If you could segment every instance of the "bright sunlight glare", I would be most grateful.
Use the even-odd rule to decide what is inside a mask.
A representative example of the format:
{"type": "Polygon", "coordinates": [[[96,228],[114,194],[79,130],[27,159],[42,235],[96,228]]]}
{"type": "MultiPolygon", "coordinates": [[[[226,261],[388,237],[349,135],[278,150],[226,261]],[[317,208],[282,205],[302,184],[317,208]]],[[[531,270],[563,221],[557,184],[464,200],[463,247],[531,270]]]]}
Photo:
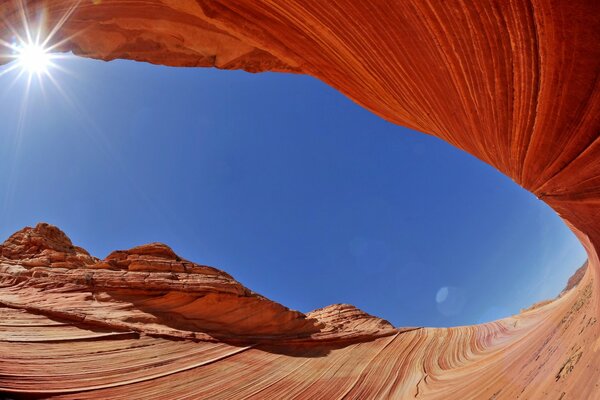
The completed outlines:
{"type": "Polygon", "coordinates": [[[36,44],[26,44],[17,49],[17,62],[23,70],[32,74],[38,74],[47,73],[48,69],[51,64],[51,54],[43,46],[36,44]]]}
{"type": "Polygon", "coordinates": [[[33,16],[34,20],[30,21],[32,17],[25,6],[26,2],[19,0],[13,5],[23,25],[19,28],[8,23],[9,37],[0,38],[0,66],[8,61],[15,61],[11,65],[1,68],[0,77],[14,70],[18,70],[17,79],[23,75],[28,75],[28,86],[35,75],[41,84],[42,78],[46,78],[55,83],[51,73],[54,68],[63,71],[54,61],[65,57],[59,48],[77,35],[75,34],[56,40],[57,34],[69,18],[79,4],[81,0],[72,0],[71,6],[67,8],[62,16],[58,15],[53,16],[56,23],[48,28],[46,10],[44,9],[33,16]]]}

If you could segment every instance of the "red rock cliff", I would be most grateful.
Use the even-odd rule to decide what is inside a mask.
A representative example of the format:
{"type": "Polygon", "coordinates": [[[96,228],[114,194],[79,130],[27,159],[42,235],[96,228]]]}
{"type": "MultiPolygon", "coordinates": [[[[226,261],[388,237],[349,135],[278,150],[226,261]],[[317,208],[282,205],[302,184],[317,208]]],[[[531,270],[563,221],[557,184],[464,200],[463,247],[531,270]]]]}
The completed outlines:
{"type": "MultiPolygon", "coordinates": [[[[270,303],[264,303],[269,311],[254,324],[207,316],[235,295],[252,303],[266,300],[243,289],[227,275],[187,264],[160,249],[119,253],[97,265],[83,250],[57,245],[53,239],[22,251],[19,243],[2,249],[6,286],[0,298],[18,308],[6,309],[2,354],[12,362],[0,364],[0,389],[17,393],[36,392],[79,398],[246,398],[472,398],[587,399],[600,398],[599,262],[597,252],[600,241],[600,7],[596,0],[430,1],[273,0],[256,2],[193,0],[114,0],[92,1],[47,0],[26,2],[26,15],[44,10],[50,27],[61,21],[54,40],[64,40],[59,48],[84,56],[105,59],[124,58],[170,65],[305,73],[317,77],[384,118],[439,137],[489,163],[551,205],[580,238],[589,253],[589,267],[578,286],[549,304],[494,323],[462,328],[406,330],[364,342],[368,335],[348,335],[360,340],[335,346],[330,340],[335,329],[347,333],[363,327],[386,331],[386,324],[347,309],[317,311],[310,318],[270,303]],[[55,310],[70,321],[77,312],[82,320],[95,319],[95,301],[109,308],[98,320],[115,319],[104,330],[118,326],[143,336],[116,341],[111,334],[17,310],[55,310]],[[92,282],[116,283],[102,274],[121,274],[119,290],[127,292],[121,299],[94,299],[89,290],[92,282]],[[200,343],[177,342],[144,335],[148,333],[192,334],[200,343]],[[198,278],[200,291],[187,291],[179,285],[173,303],[168,296],[176,283],[198,278]],[[205,302],[199,315],[184,324],[190,303],[205,302]],[[184,274],[184,280],[161,277],[153,283],[154,274],[184,274]],[[244,347],[234,347],[215,337],[221,335],[224,340],[243,339],[244,347]],[[73,340],[102,332],[103,341],[73,340]],[[53,289],[54,273],[60,273],[62,286],[53,289]],[[345,323],[343,314],[367,321],[345,323]],[[218,299],[212,302],[201,301],[214,290],[218,299]],[[168,293],[158,296],[150,287],[155,284],[168,293]],[[15,301],[31,295],[27,305],[15,301]],[[140,294],[133,295],[133,283],[138,284],[140,294]],[[282,316],[284,323],[267,326],[282,316]],[[54,331],[62,341],[50,341],[54,331]]],[[[11,0],[0,3],[0,38],[7,40],[20,25],[20,2],[11,0]]]]}

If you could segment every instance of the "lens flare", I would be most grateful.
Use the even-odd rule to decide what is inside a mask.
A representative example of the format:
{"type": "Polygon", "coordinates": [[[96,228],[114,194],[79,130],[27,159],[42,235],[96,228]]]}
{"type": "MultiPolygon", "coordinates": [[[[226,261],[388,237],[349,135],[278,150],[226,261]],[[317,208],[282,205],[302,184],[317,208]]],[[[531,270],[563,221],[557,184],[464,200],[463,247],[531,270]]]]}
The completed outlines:
{"type": "Polygon", "coordinates": [[[33,15],[28,11],[25,0],[15,0],[13,5],[16,15],[20,14],[21,26],[15,26],[5,21],[7,30],[0,39],[0,77],[12,71],[18,71],[17,79],[25,74],[30,82],[33,76],[37,76],[40,81],[46,77],[53,81],[52,73],[54,69],[65,71],[55,61],[67,57],[60,52],[62,47],[80,33],[79,31],[67,36],[59,33],[72,14],[79,5],[82,0],[65,0],[65,3],[72,3],[65,10],[63,15],[54,15],[50,18],[46,9],[42,9],[33,15]],[[52,20],[52,24],[47,23],[52,20]]]}
{"type": "Polygon", "coordinates": [[[17,61],[23,71],[33,74],[38,74],[47,73],[51,63],[52,55],[43,46],[36,44],[25,44],[17,49],[17,61]]]}

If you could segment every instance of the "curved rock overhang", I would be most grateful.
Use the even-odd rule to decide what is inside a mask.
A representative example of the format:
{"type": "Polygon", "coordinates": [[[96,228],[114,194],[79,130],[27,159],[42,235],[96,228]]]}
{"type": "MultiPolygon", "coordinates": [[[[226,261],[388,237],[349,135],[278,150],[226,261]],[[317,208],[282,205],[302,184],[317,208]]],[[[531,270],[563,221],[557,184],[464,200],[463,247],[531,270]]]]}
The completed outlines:
{"type": "MultiPolygon", "coordinates": [[[[411,0],[401,2],[334,0],[211,1],[207,0],[110,0],[79,1],[62,0],[10,1],[0,3],[0,39],[7,40],[22,27],[22,14],[32,21],[43,12],[47,27],[59,26],[54,38],[62,51],[105,60],[121,58],[175,66],[290,72],[308,74],[326,82],[366,108],[392,122],[436,136],[490,164],[551,206],[577,235],[588,252],[589,268],[579,287],[549,305],[527,313],[513,321],[444,330],[426,330],[423,338],[395,339],[374,351],[348,357],[365,362],[345,374],[338,397],[420,396],[446,399],[451,391],[459,398],[600,398],[600,325],[595,322],[600,315],[600,264],[597,252],[600,242],[600,5],[594,0],[439,1],[411,0]],[[393,379],[376,368],[384,368],[374,361],[385,355],[410,358],[393,379]],[[411,367],[421,372],[410,375],[411,367]]],[[[311,383],[294,393],[311,397],[311,391],[331,387],[325,368],[340,362],[341,350],[311,371],[288,360],[311,383]]],[[[269,379],[257,369],[252,382],[269,379]]],[[[265,388],[263,394],[275,389],[274,384],[265,388]]],[[[153,385],[139,386],[140,393],[153,385]]],[[[159,378],[154,387],[163,388],[159,378]]]]}

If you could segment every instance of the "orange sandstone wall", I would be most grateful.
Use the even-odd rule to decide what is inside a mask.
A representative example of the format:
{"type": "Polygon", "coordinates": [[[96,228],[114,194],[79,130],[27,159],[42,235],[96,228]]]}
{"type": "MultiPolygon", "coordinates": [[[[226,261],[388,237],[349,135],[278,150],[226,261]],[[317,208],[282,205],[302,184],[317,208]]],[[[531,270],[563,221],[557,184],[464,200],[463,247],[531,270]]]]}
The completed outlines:
{"type": "MultiPolygon", "coordinates": [[[[600,240],[600,4],[594,0],[574,0],[370,1],[330,0],[217,1],[201,0],[109,0],[93,1],[41,0],[25,2],[24,13],[32,18],[43,10],[49,27],[61,22],[54,39],[62,50],[105,60],[123,58],[176,66],[294,72],[314,75],[385,119],[439,137],[489,163],[552,206],[580,238],[589,253],[589,271],[578,286],[553,303],[495,323],[463,328],[411,330],[331,349],[304,348],[305,344],[282,344],[284,349],[249,348],[220,360],[181,370],[174,367],[167,378],[137,378],[112,388],[98,384],[109,392],[87,391],[86,397],[119,397],[130,391],[137,394],[233,398],[254,397],[393,398],[526,398],[587,399],[600,398],[600,345],[599,262],[597,252],[600,240]],[[181,392],[169,392],[176,381],[181,392]]],[[[21,1],[11,0],[0,3],[0,38],[10,41],[11,29],[21,29],[21,1]]],[[[17,379],[5,383],[0,376],[0,387],[15,391],[33,389],[17,379]]],[[[34,364],[35,354],[13,365],[34,364]]],[[[14,376],[18,370],[0,371],[1,376],[14,376]]],[[[46,290],[34,295],[48,299],[46,290]]],[[[48,378],[47,389],[58,383],[48,378]]],[[[330,316],[327,309],[315,315],[330,316]]],[[[92,390],[81,383],[78,390],[92,390]]]]}

